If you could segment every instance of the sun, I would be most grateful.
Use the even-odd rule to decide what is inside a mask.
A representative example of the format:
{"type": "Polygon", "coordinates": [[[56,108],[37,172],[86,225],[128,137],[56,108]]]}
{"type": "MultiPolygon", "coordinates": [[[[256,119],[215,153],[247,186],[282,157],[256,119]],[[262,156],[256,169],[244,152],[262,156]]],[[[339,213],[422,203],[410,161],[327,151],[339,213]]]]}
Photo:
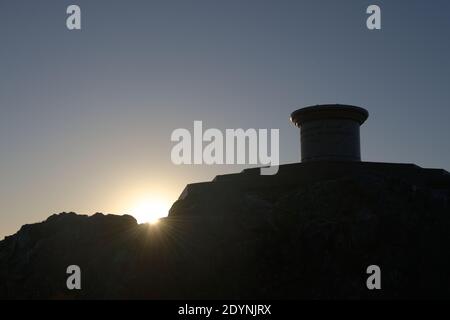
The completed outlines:
{"type": "Polygon", "coordinates": [[[148,198],[138,202],[135,206],[131,211],[131,213],[136,219],[138,223],[145,223],[156,224],[159,220],[159,219],[167,216],[171,205],[170,203],[164,199],[158,198],[148,198]]]}

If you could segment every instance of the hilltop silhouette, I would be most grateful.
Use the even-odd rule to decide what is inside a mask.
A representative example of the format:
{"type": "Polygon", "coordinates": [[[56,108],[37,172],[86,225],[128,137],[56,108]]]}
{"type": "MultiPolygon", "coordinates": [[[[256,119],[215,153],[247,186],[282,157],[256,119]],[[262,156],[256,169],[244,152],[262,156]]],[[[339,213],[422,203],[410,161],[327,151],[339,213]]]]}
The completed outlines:
{"type": "Polygon", "coordinates": [[[0,241],[0,298],[65,299],[147,299],[290,298],[450,298],[450,174],[444,170],[424,169],[414,165],[359,162],[316,162],[281,166],[276,176],[260,176],[258,169],[245,170],[241,173],[216,177],[212,182],[188,185],[178,201],[173,206],[169,216],[155,226],[139,225],[133,217],[97,214],[88,216],[66,213],[51,216],[45,222],[23,226],[16,234],[0,241]],[[66,288],[66,267],[73,264],[80,265],[82,272],[82,291],[71,291],[66,288]],[[382,274],[382,290],[368,290],[366,286],[366,267],[374,264],[380,266],[382,274]]]}

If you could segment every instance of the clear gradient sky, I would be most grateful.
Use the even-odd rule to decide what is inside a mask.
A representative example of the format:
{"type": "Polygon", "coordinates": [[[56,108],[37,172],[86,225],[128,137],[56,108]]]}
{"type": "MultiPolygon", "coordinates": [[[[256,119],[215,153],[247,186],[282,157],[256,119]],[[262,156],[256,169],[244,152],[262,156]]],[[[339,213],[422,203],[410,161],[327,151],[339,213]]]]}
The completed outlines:
{"type": "Polygon", "coordinates": [[[299,156],[299,132],[289,122],[289,113],[302,106],[325,103],[357,104],[370,110],[370,117],[361,130],[363,160],[372,161],[416,163],[421,166],[450,169],[450,4],[449,0],[417,1],[310,0],[302,1],[210,0],[206,1],[82,0],[0,0],[0,237],[14,233],[24,224],[45,220],[50,214],[67,211],[89,214],[97,212],[126,214],[144,199],[161,199],[168,203],[176,199],[187,183],[211,180],[215,175],[242,170],[242,166],[174,166],[170,159],[170,133],[177,128],[192,128],[193,120],[202,120],[207,128],[280,128],[280,158],[282,163],[298,162],[299,156]],[[382,31],[369,31],[366,27],[366,7],[376,3],[382,8],[382,31]],[[65,24],[67,7],[77,3],[82,9],[82,31],[68,31],[65,24]]]}

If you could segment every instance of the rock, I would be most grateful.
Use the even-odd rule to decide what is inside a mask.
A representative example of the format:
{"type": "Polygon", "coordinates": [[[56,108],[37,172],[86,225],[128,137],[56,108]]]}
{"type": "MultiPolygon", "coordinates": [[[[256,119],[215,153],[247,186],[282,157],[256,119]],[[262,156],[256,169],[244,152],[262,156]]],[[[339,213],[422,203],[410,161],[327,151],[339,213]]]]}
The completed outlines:
{"type": "Polygon", "coordinates": [[[443,170],[425,169],[412,165],[361,163],[330,163],[281,166],[278,176],[260,176],[252,169],[230,176],[220,176],[209,183],[189,185],[171,210],[169,217],[154,226],[138,225],[133,217],[96,214],[90,217],[69,213],[53,215],[41,223],[23,226],[17,233],[0,242],[0,298],[15,299],[113,299],[118,298],[201,299],[332,298],[450,298],[450,175],[443,170]],[[72,264],[80,266],[82,273],[82,291],[71,291],[66,288],[66,267],[72,264]],[[366,268],[373,264],[380,266],[382,274],[382,290],[369,291],[366,286],[366,268]]]}

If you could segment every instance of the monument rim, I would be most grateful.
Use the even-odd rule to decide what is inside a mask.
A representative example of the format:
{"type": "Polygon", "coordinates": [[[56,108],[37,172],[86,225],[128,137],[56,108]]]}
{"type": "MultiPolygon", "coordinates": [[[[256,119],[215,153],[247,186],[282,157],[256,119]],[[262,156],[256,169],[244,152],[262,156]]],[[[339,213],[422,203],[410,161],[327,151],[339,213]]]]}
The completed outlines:
{"type": "Polygon", "coordinates": [[[348,119],[356,121],[361,125],[366,121],[369,115],[368,111],[366,109],[356,106],[351,105],[335,104],[324,104],[320,105],[317,105],[305,107],[297,110],[291,113],[290,119],[298,128],[305,122],[328,119],[348,119]]]}

